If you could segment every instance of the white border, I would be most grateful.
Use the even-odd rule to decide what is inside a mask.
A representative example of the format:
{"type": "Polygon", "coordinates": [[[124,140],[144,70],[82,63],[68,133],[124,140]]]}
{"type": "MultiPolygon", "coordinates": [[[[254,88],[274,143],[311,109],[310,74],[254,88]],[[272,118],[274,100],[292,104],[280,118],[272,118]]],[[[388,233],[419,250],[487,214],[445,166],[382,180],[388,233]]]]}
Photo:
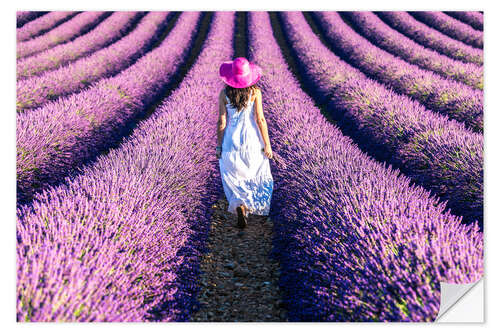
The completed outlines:
{"type": "Polygon", "coordinates": [[[361,1],[357,0],[341,1],[310,0],[299,2],[286,1],[252,0],[241,2],[212,0],[208,1],[160,1],[156,0],[126,1],[101,1],[91,0],[75,2],[47,0],[39,1],[10,1],[2,3],[1,17],[2,31],[2,73],[1,77],[3,106],[1,114],[2,156],[2,180],[1,203],[3,238],[1,242],[3,257],[1,305],[2,327],[6,332],[31,330],[57,332],[70,329],[76,332],[91,330],[97,332],[112,329],[119,329],[121,333],[142,330],[172,331],[191,329],[206,332],[225,330],[252,331],[256,329],[272,330],[281,329],[302,331],[309,325],[316,331],[349,330],[363,328],[373,331],[401,330],[420,331],[424,329],[451,329],[455,331],[475,331],[482,328],[491,328],[499,316],[495,314],[494,297],[487,298],[485,325],[459,324],[414,324],[320,323],[316,324],[302,323],[257,323],[253,324],[209,323],[172,323],[166,324],[144,323],[133,323],[101,324],[97,323],[67,324],[63,323],[51,324],[20,324],[15,322],[15,283],[16,276],[15,253],[15,103],[15,11],[20,10],[204,10],[210,11],[223,10],[416,10],[483,10],[485,14],[485,173],[485,227],[486,289],[489,295],[497,295],[498,267],[488,254],[498,252],[498,221],[488,207],[496,202],[499,187],[498,174],[494,166],[498,165],[499,126],[498,83],[499,71],[494,59],[500,59],[496,32],[500,31],[499,23],[500,19],[494,7],[496,1],[432,0],[406,1],[361,1]],[[491,240],[490,234],[496,234],[491,240]]]}

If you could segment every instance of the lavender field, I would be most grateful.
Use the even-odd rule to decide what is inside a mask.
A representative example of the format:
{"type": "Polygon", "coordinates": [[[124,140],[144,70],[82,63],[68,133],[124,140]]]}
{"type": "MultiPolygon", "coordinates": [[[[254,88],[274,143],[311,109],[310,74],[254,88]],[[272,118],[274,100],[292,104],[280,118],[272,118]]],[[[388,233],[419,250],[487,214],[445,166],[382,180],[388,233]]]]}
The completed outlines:
{"type": "MultiPolygon", "coordinates": [[[[218,93],[224,86],[218,75],[220,63],[242,56],[262,67],[263,74],[257,85],[261,89],[272,149],[271,171],[275,182],[270,214],[272,250],[266,255],[278,263],[276,286],[280,290],[279,303],[287,315],[280,321],[434,321],[440,308],[440,283],[472,283],[483,277],[483,14],[476,12],[280,12],[189,11],[183,12],[17,12],[16,108],[17,188],[16,254],[17,274],[17,321],[190,321],[206,303],[198,301],[207,287],[201,268],[207,254],[211,227],[218,215],[216,201],[224,195],[215,153],[218,93]]],[[[217,292],[223,295],[235,293],[220,283],[217,292]]],[[[247,312],[267,311],[264,307],[247,306],[247,312]]],[[[258,288],[240,283],[242,289],[258,288]]]]}

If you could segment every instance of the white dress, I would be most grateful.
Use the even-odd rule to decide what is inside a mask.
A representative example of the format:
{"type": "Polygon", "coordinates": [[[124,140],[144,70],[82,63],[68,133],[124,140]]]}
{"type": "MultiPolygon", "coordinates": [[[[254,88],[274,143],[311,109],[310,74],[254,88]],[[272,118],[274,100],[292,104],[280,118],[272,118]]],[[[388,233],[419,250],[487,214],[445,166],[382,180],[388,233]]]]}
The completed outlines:
{"type": "Polygon", "coordinates": [[[273,188],[273,179],[270,170],[270,163],[263,151],[264,143],[254,116],[253,103],[250,92],[249,100],[246,108],[238,112],[231,104],[226,95],[226,108],[228,118],[223,140],[221,157],[219,163],[224,192],[229,203],[228,211],[236,214],[236,208],[243,203],[250,213],[258,215],[269,215],[270,204],[273,188]]]}

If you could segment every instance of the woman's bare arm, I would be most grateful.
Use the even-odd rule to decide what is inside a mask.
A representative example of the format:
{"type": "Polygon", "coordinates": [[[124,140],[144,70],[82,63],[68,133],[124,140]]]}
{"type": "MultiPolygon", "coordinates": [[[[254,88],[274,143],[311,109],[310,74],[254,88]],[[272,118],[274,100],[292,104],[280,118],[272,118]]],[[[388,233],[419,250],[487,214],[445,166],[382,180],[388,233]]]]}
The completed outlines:
{"type": "Polygon", "coordinates": [[[264,150],[265,155],[269,158],[272,158],[272,152],[269,138],[268,133],[267,123],[263,113],[262,100],[262,94],[260,90],[261,89],[257,89],[255,94],[254,107],[255,110],[254,114],[256,122],[258,126],[265,145],[264,150]]]}
{"type": "MultiPolygon", "coordinates": [[[[219,114],[217,128],[217,145],[218,147],[222,146],[222,143],[226,126],[226,114],[225,99],[223,91],[221,91],[219,95],[219,114]]],[[[220,149],[217,154],[217,158],[220,158],[220,149]]]]}

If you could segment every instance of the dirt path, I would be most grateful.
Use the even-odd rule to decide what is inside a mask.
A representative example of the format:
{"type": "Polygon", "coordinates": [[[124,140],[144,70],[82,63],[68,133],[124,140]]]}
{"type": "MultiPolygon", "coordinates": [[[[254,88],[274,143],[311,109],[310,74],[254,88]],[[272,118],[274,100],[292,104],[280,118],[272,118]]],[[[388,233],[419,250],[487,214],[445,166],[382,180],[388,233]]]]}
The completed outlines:
{"type": "Polygon", "coordinates": [[[209,251],[202,259],[201,266],[202,274],[200,278],[201,288],[198,298],[201,304],[199,311],[193,314],[191,320],[195,322],[204,321],[224,321],[228,322],[243,321],[251,322],[272,321],[286,321],[286,310],[282,308],[281,298],[278,286],[279,270],[279,264],[268,257],[271,249],[272,223],[266,216],[249,215],[249,225],[242,231],[236,227],[236,215],[227,212],[228,201],[223,196],[214,205],[215,210],[212,219],[208,245],[209,251]]]}

